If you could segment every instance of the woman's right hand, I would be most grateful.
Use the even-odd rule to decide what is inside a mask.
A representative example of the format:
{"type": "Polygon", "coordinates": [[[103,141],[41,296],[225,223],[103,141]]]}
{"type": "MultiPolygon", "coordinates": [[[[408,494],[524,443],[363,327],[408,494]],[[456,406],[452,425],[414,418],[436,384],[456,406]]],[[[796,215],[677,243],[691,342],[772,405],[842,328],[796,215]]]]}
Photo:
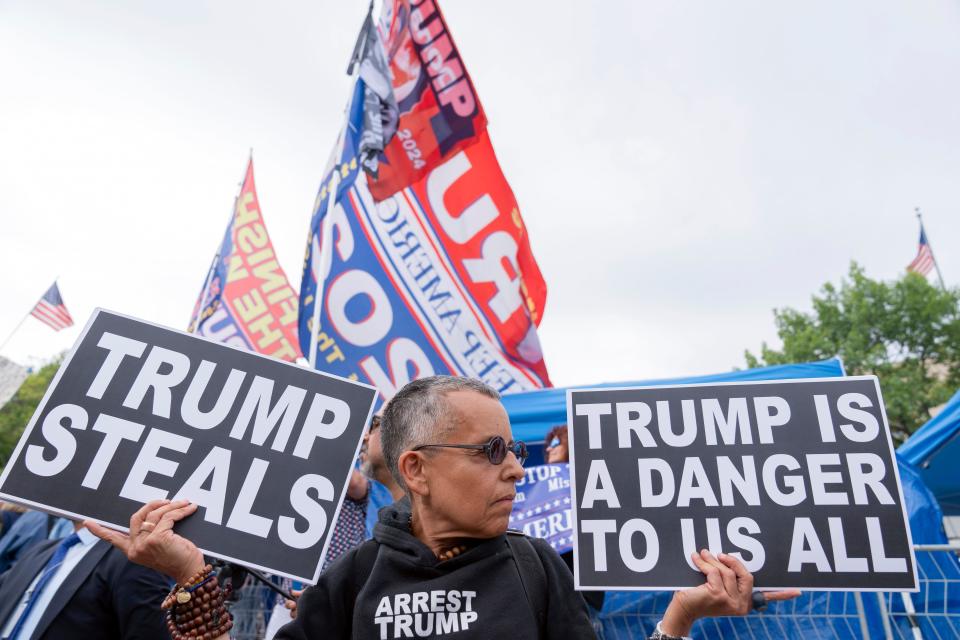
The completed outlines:
{"type": "Polygon", "coordinates": [[[173,532],[174,523],[191,515],[196,511],[197,505],[185,500],[172,502],[168,500],[157,500],[147,503],[131,516],[129,534],[111,530],[95,522],[85,521],[83,525],[100,538],[109,542],[122,551],[131,561],[154,569],[172,578],[179,584],[184,584],[204,567],[203,554],[191,541],[173,532]]]}

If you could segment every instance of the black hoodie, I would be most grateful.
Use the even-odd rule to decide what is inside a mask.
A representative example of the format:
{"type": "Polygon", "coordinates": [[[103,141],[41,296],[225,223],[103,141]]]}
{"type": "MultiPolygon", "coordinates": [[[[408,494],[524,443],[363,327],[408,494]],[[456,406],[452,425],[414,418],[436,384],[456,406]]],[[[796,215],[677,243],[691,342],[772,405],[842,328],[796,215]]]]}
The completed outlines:
{"type": "MultiPolygon", "coordinates": [[[[278,632],[277,640],[385,640],[397,638],[447,638],[451,640],[534,640],[540,637],[534,612],[527,599],[505,534],[475,543],[457,557],[440,562],[430,549],[410,533],[409,512],[391,506],[381,509],[373,537],[335,562],[321,575],[317,585],[306,590],[299,600],[296,619],[278,632]]],[[[545,570],[547,585],[544,639],[595,639],[583,598],[575,591],[570,571],[552,548],[542,540],[530,538],[545,570]]]]}

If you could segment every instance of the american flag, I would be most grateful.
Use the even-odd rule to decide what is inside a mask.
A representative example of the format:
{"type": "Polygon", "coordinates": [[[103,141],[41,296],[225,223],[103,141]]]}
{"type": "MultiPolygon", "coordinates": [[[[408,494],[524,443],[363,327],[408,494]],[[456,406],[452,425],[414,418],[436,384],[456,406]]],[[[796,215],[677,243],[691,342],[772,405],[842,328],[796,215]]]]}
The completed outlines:
{"type": "Polygon", "coordinates": [[[916,272],[922,275],[927,275],[934,266],[934,258],[924,230],[921,225],[918,252],[914,260],[907,266],[907,270],[916,272]]]}
{"type": "Polygon", "coordinates": [[[31,312],[32,316],[49,326],[56,331],[72,326],[74,323],[62,299],[57,283],[55,281],[37,303],[31,312]]]}

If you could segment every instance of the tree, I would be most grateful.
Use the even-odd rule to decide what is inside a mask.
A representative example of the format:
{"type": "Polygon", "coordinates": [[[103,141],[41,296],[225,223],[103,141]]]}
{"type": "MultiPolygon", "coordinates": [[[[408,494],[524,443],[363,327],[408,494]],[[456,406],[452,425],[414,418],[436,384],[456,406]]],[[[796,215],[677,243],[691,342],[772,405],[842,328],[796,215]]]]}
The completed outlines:
{"type": "Polygon", "coordinates": [[[775,322],[783,347],[776,351],[763,342],[759,358],[747,350],[745,356],[749,367],[817,360],[840,356],[848,375],[878,375],[894,440],[901,442],[930,418],[930,409],[945,402],[960,385],[960,319],[958,315],[959,289],[945,291],[933,286],[922,276],[909,272],[897,281],[885,282],[869,279],[857,263],[852,263],[847,277],[837,286],[827,282],[813,299],[813,313],[806,313],[789,308],[774,310],[775,322]]]}
{"type": "Polygon", "coordinates": [[[27,377],[14,396],[0,410],[0,470],[5,466],[16,444],[53,378],[60,365],[60,357],[27,377]]]}

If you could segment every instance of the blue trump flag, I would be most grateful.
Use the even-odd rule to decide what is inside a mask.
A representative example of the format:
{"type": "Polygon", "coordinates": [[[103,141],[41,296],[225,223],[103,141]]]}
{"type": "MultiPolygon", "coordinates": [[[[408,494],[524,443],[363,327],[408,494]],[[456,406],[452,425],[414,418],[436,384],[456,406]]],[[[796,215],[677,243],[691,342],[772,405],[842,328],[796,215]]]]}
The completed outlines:
{"type": "Polygon", "coordinates": [[[299,339],[302,352],[315,368],[373,384],[386,400],[410,380],[437,374],[462,375],[482,380],[505,395],[549,386],[549,379],[537,333],[546,299],[546,285],[535,261],[520,209],[495,156],[479,103],[442,19],[433,19],[429,34],[411,17],[408,6],[398,1],[386,3],[378,26],[367,16],[350,68],[358,70],[345,124],[322,181],[311,220],[299,299],[299,339]],[[459,78],[453,87],[448,76],[441,84],[435,78],[448,69],[459,78]],[[446,47],[443,61],[435,58],[435,46],[446,47]]]}
{"type": "Polygon", "coordinates": [[[363,119],[363,79],[357,81],[334,161],[319,191],[311,224],[300,291],[299,338],[302,352],[315,368],[375,385],[386,400],[410,380],[436,374],[462,375],[482,380],[503,394],[539,389],[549,383],[530,310],[532,297],[520,294],[539,274],[526,251],[510,233],[524,235],[517,208],[499,209],[491,197],[482,193],[488,186],[478,172],[490,148],[479,149],[473,160],[463,154],[436,168],[422,183],[375,203],[358,159],[363,119]],[[446,192],[468,188],[480,191],[479,205],[458,203],[467,211],[449,212],[446,192]],[[483,226],[476,220],[477,206],[483,207],[483,226]]]}

